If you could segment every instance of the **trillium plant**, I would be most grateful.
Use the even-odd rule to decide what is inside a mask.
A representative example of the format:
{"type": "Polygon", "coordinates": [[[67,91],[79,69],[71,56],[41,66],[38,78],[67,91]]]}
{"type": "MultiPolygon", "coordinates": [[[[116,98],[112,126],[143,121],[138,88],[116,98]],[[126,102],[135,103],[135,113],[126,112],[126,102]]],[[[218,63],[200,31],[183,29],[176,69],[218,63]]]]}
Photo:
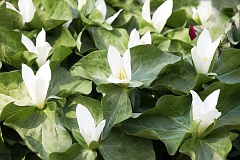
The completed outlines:
{"type": "Polygon", "coordinates": [[[9,160],[112,160],[157,160],[161,159],[182,160],[231,160],[240,159],[240,127],[240,63],[239,28],[240,5],[238,0],[232,0],[227,3],[222,0],[201,1],[155,0],[22,0],[7,0],[0,3],[0,119],[0,159],[9,160]]]}

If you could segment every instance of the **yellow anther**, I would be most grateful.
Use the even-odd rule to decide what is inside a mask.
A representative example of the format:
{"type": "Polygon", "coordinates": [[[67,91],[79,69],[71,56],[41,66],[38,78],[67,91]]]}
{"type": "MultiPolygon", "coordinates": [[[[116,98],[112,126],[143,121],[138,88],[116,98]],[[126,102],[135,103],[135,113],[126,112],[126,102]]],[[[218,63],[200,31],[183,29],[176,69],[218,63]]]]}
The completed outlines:
{"type": "Polygon", "coordinates": [[[203,61],[205,62],[209,59],[206,57],[202,59],[204,60],[203,61]]]}
{"type": "Polygon", "coordinates": [[[127,77],[124,69],[122,68],[120,71],[119,79],[122,80],[126,79],[127,77]]]}

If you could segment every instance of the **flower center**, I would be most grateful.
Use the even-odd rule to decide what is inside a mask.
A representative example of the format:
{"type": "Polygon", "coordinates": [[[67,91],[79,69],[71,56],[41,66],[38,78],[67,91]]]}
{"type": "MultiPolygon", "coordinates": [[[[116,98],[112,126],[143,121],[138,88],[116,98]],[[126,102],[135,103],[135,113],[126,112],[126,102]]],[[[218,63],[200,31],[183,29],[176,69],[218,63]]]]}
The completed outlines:
{"type": "Polygon", "coordinates": [[[121,80],[123,80],[127,78],[125,70],[122,68],[121,67],[119,78],[121,80]]]}
{"type": "Polygon", "coordinates": [[[205,57],[201,59],[204,61],[205,63],[208,59],[208,57],[205,57]]]}

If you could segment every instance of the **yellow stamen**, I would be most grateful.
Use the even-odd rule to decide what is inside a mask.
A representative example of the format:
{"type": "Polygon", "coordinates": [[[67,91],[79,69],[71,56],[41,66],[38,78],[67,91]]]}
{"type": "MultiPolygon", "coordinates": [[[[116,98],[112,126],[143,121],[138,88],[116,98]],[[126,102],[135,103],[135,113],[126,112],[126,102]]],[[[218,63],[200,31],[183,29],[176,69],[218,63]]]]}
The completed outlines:
{"type": "Polygon", "coordinates": [[[203,61],[205,62],[209,59],[206,57],[202,59],[204,60],[203,61]]]}
{"type": "Polygon", "coordinates": [[[120,71],[119,79],[122,80],[126,79],[127,78],[125,70],[122,68],[120,71]]]}

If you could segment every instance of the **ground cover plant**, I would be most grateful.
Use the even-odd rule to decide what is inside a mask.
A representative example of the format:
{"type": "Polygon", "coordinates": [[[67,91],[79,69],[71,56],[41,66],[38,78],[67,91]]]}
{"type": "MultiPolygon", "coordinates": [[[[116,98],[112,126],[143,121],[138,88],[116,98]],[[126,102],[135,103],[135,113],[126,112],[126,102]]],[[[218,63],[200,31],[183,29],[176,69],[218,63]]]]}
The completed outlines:
{"type": "Polygon", "coordinates": [[[0,0],[0,7],[0,150],[0,160],[18,160],[22,159],[31,160],[102,160],[144,160],[165,159],[180,160],[184,159],[203,160],[240,159],[240,98],[240,2],[236,0],[225,1],[221,0],[203,1],[181,0],[52,0],[0,0]]]}

